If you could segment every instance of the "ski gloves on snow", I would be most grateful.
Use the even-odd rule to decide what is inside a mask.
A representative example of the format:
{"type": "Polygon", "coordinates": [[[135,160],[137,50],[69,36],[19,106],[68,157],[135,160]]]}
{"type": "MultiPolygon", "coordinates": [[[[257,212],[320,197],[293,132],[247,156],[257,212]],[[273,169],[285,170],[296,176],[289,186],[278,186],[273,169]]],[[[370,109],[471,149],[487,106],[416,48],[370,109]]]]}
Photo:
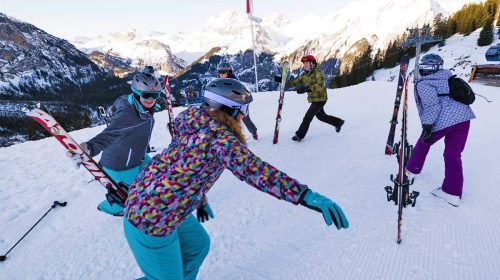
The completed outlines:
{"type": "Polygon", "coordinates": [[[433,143],[432,142],[432,125],[431,125],[426,124],[422,126],[423,129],[421,137],[423,142],[429,144],[433,143]]]}
{"type": "MultiPolygon", "coordinates": [[[[70,151],[67,151],[66,154],[67,157],[71,159],[76,169],[79,169],[83,161],[80,155],[80,154],[75,153],[70,151]]],[[[90,151],[86,143],[81,143],[80,145],[82,149],[85,153],[90,154],[90,151]]]]}
{"type": "Polygon", "coordinates": [[[197,213],[196,214],[198,221],[202,223],[209,220],[210,218],[213,219],[214,217],[214,216],[213,212],[208,203],[204,205],[204,206],[197,209],[197,213]]]}
{"type": "Polygon", "coordinates": [[[345,215],[342,210],[338,205],[328,198],[321,195],[310,190],[307,190],[305,194],[302,198],[299,203],[304,206],[322,213],[326,223],[329,227],[333,222],[339,231],[342,228],[348,229],[349,223],[345,215]]]}

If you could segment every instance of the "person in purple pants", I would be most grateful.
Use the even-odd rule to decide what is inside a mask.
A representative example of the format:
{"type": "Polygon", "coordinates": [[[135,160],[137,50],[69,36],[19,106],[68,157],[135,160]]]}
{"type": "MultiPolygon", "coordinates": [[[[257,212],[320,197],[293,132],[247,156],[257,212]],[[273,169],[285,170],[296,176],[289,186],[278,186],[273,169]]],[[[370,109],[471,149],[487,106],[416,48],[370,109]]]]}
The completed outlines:
{"type": "Polygon", "coordinates": [[[421,78],[415,80],[415,99],[423,130],[422,134],[415,145],[413,155],[408,159],[407,172],[414,174],[420,174],[431,146],[435,143],[444,138],[445,148],[444,152],[445,172],[445,177],[441,186],[435,189],[431,193],[454,206],[459,206],[463,188],[463,173],[461,155],[465,147],[470,125],[470,120],[476,117],[469,106],[457,101],[444,94],[449,93],[448,79],[452,76],[451,71],[443,69],[443,59],[437,54],[425,54],[418,65],[421,78]]]}

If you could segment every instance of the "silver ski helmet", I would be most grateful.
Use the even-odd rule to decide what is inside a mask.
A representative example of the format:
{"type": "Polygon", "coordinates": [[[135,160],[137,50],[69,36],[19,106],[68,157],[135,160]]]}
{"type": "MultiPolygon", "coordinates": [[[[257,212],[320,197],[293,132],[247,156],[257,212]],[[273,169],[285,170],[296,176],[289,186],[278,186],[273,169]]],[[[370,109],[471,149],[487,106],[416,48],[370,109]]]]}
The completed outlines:
{"type": "Polygon", "coordinates": [[[425,55],[421,58],[419,65],[419,71],[420,75],[424,76],[428,75],[433,74],[443,69],[443,64],[444,62],[440,55],[430,53],[425,55]]]}
{"type": "Polygon", "coordinates": [[[137,95],[145,99],[157,99],[160,95],[162,88],[161,83],[153,75],[147,74],[143,73],[138,73],[133,77],[131,85],[131,90],[137,95]]]}
{"type": "Polygon", "coordinates": [[[237,113],[248,114],[248,104],[252,102],[253,98],[249,89],[244,84],[237,80],[228,78],[218,78],[211,81],[204,87],[203,96],[203,108],[220,109],[235,118],[239,115],[237,113]]]}

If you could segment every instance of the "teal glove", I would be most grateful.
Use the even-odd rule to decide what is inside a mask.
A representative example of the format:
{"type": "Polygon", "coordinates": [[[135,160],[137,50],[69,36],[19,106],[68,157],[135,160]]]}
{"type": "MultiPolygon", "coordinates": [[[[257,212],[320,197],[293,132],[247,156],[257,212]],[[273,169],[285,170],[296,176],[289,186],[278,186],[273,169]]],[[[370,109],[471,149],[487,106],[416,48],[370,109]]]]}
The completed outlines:
{"type": "Polygon", "coordinates": [[[307,190],[305,194],[299,202],[302,205],[306,207],[322,213],[326,223],[329,227],[333,222],[339,231],[342,228],[348,229],[349,223],[341,208],[338,205],[328,198],[321,195],[310,190],[307,190]]]}
{"type": "Polygon", "coordinates": [[[209,220],[209,218],[213,219],[214,217],[214,216],[213,212],[208,203],[204,205],[204,206],[197,209],[197,213],[196,213],[198,221],[202,223],[209,220]]]}

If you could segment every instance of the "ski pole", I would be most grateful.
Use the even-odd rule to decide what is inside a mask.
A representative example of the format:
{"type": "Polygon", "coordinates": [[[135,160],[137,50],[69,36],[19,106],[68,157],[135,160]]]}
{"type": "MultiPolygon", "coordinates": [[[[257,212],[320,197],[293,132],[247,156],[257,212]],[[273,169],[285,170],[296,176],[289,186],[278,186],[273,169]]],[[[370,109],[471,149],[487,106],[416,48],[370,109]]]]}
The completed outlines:
{"type": "Polygon", "coordinates": [[[53,205],[50,208],[31,228],[12,246],[5,254],[5,255],[0,256],[0,261],[2,262],[6,260],[7,258],[7,254],[11,252],[30,232],[51,210],[58,206],[65,207],[67,204],[67,202],[64,202],[54,201],[53,205]]]}

